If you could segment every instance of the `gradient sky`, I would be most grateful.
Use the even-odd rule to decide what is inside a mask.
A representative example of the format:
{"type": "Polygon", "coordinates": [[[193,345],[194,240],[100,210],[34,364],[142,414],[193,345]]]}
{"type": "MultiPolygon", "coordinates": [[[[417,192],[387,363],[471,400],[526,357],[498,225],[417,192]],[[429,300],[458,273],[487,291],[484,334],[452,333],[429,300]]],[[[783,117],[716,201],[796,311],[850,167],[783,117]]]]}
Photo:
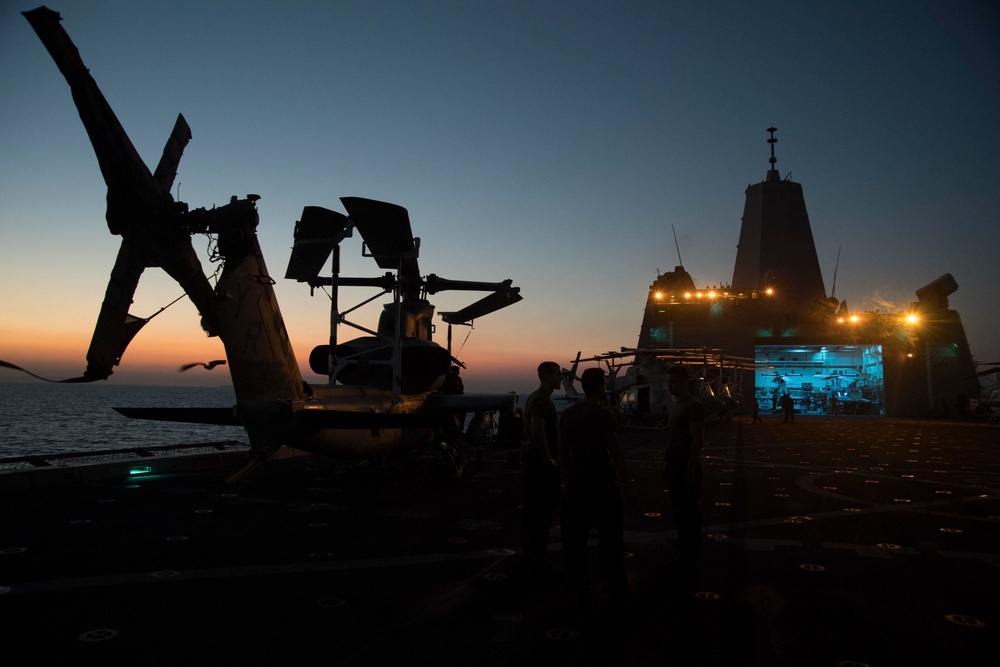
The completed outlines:
{"type": "MultiPolygon", "coordinates": [[[[997,2],[292,2],[52,0],[68,33],[147,164],[154,168],[178,111],[194,131],[174,186],[192,207],[226,203],[230,195],[260,194],[260,238],[297,355],[304,366],[310,349],[328,337],[328,299],[283,278],[295,222],[306,204],[342,210],[339,196],[369,197],[405,206],[421,244],[420,271],[465,280],[514,280],[525,300],[453,333],[469,391],[530,389],[538,361],[550,358],[567,365],[579,349],[587,356],[636,344],[649,283],[678,263],[670,226],[675,227],[684,264],[701,288],[731,281],[746,185],[763,180],[768,166],[767,126],[777,126],[777,169],[802,184],[828,293],[840,251],[835,294],[854,309],[900,309],[916,299],[913,291],[950,271],[960,286],[949,302],[961,313],[976,361],[1000,361],[1000,16],[997,2]]],[[[78,376],[119,244],[104,225],[106,188],[64,79],[21,13],[37,4],[0,0],[0,282],[0,358],[52,377],[78,376]]],[[[177,374],[180,363],[223,358],[221,342],[204,338],[193,306],[185,299],[153,320],[132,344],[110,382],[226,384],[225,371],[177,374]]],[[[131,312],[147,317],[181,293],[161,271],[148,269],[131,312]]],[[[344,275],[378,275],[356,237],[343,244],[344,275]]],[[[434,297],[438,310],[456,310],[479,295],[458,292],[434,297]]],[[[370,297],[370,290],[343,289],[343,302],[370,297]]],[[[372,327],[379,308],[367,307],[357,319],[372,327]]],[[[439,343],[447,329],[437,316],[439,343]]]]}

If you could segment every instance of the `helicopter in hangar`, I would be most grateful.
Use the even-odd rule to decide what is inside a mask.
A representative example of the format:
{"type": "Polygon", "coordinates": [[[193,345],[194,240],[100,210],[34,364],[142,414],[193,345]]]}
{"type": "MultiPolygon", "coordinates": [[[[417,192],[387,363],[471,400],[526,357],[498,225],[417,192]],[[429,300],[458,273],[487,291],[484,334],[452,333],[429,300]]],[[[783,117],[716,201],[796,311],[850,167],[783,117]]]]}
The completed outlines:
{"type": "Polygon", "coordinates": [[[621,420],[634,426],[645,422],[663,425],[675,400],[667,388],[667,371],[672,364],[683,364],[694,370],[690,390],[695,399],[705,407],[708,418],[714,422],[728,422],[740,405],[739,370],[753,366],[753,359],[726,355],[722,349],[706,348],[672,349],[668,348],[623,348],[619,351],[612,351],[582,360],[578,351],[570,371],[563,370],[563,384],[567,396],[577,395],[571,383],[576,379],[576,368],[582,362],[596,362],[605,366],[608,379],[608,401],[615,406],[621,420]]]}
{"type": "Polygon", "coordinates": [[[118,408],[126,417],[244,426],[253,455],[236,479],[286,445],[313,453],[359,459],[438,442],[460,412],[514,409],[516,394],[442,394],[438,390],[455,360],[451,354],[451,326],[468,322],[523,299],[510,280],[494,283],[447,280],[432,274],[422,278],[418,263],[420,241],[412,235],[407,210],[394,204],[356,197],[341,198],[348,215],[308,205],[295,227],[294,243],[285,278],[331,289],[331,341],[312,350],[309,367],[330,379],[328,384],[317,386],[304,382],[291,346],[255,231],[259,221],[254,194],[218,207],[193,209],[169,195],[178,165],[192,132],[180,114],[157,167],[151,174],[91,76],[55,11],[42,7],[23,13],[65,77],[94,149],[108,189],[106,219],[111,232],[123,237],[88,352],[85,375],[67,382],[86,382],[108,379],[133,337],[151,318],[134,317],[128,311],[144,268],[159,266],[179,283],[199,311],[203,330],[222,341],[237,400],[235,408],[118,408]],[[373,286],[383,291],[354,308],[391,293],[393,301],[385,305],[375,332],[348,321],[351,310],[339,311],[338,288],[342,286],[373,286]],[[434,307],[425,297],[446,290],[474,290],[491,292],[465,309],[440,314],[448,326],[448,349],[431,340],[434,307]],[[340,243],[356,230],[363,239],[362,253],[387,272],[371,279],[339,276],[340,243]],[[214,285],[206,278],[190,238],[199,232],[214,237],[214,260],[222,263],[214,285]],[[369,335],[339,343],[336,329],[344,323],[369,335]],[[331,276],[318,275],[332,255],[331,276]]]}

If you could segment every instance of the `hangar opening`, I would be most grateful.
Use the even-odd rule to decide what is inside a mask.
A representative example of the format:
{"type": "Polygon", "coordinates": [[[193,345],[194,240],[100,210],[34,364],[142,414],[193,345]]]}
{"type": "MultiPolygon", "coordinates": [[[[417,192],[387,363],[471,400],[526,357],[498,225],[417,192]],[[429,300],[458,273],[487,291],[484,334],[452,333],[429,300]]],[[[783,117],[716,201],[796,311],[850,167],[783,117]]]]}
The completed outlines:
{"type": "Polygon", "coordinates": [[[828,345],[759,345],[755,347],[755,393],[763,412],[779,412],[779,398],[786,392],[793,398],[796,414],[852,414],[885,415],[885,387],[882,345],[849,345],[833,344],[828,345]]]}

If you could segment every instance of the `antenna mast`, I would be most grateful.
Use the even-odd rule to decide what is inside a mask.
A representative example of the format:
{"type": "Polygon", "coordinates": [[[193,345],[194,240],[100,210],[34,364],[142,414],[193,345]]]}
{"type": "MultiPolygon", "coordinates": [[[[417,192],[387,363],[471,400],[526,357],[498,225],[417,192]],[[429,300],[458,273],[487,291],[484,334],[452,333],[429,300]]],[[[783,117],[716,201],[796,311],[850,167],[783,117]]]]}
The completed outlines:
{"type": "Polygon", "coordinates": [[[832,288],[831,297],[835,297],[836,281],[839,268],[839,260],[841,252],[842,244],[838,245],[838,252],[833,279],[833,283],[832,288]]]}
{"type": "Polygon", "coordinates": [[[683,263],[681,257],[675,229],[673,224],[671,225],[675,243],[675,245],[678,257],[678,262],[679,266],[683,267],[683,263]]]}

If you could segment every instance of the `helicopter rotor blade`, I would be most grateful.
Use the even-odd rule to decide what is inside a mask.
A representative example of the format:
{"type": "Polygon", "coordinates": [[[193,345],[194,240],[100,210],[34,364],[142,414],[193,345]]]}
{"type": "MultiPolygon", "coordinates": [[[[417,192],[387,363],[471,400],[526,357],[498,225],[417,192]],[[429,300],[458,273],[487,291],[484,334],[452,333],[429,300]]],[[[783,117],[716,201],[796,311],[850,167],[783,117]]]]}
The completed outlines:
{"type": "Polygon", "coordinates": [[[153,217],[162,219],[173,203],[169,193],[156,181],[143,161],[105,98],[84,64],[76,47],[60,24],[60,14],[43,6],[23,13],[54,60],[70,87],[73,98],[92,144],[108,189],[107,223],[113,234],[125,234],[136,222],[153,217]]]}
{"type": "Polygon", "coordinates": [[[341,213],[317,206],[305,206],[301,218],[295,225],[293,247],[284,278],[306,283],[316,278],[337,244],[350,233],[350,219],[341,213]]]}
{"type": "Polygon", "coordinates": [[[508,290],[519,291],[518,287],[513,287],[511,278],[501,282],[467,281],[449,280],[432,273],[427,276],[425,280],[425,289],[428,294],[435,294],[439,292],[456,290],[459,291],[493,291],[508,290]]]}
{"type": "Polygon", "coordinates": [[[131,244],[123,240],[112,272],[87,354],[87,368],[83,376],[89,380],[104,380],[112,374],[112,367],[119,365],[126,348],[142,326],[148,321],[130,315],[128,310],[145,266],[142,256],[131,244]]]}
{"type": "Polygon", "coordinates": [[[175,125],[165,146],[159,163],[153,174],[153,178],[165,192],[170,192],[177,173],[178,166],[184,150],[192,138],[191,130],[182,114],[178,114],[175,125]]]}
{"type": "Polygon", "coordinates": [[[154,177],[143,161],[83,62],[76,47],[60,24],[61,15],[43,6],[23,13],[52,57],[70,87],[73,99],[91,142],[108,189],[106,219],[110,232],[124,237],[109,283],[88,354],[88,368],[84,377],[87,381],[108,378],[137,329],[135,323],[141,319],[128,315],[128,309],[144,267],[160,266],[179,283],[203,315],[203,326],[211,336],[216,332],[213,290],[204,274],[188,233],[181,222],[184,206],[174,202],[169,192],[183,150],[190,137],[190,129],[182,116],[178,117],[154,177]]]}
{"type": "Polygon", "coordinates": [[[418,242],[413,236],[407,210],[395,204],[357,197],[342,197],[341,201],[347,210],[350,218],[361,235],[368,249],[380,268],[394,270],[398,269],[400,273],[400,292],[403,299],[417,297],[421,283],[418,262],[418,242]]]}
{"type": "Polygon", "coordinates": [[[513,288],[508,290],[494,292],[458,311],[441,313],[442,319],[449,324],[463,324],[511,305],[523,299],[519,293],[519,288],[513,288]]]}

